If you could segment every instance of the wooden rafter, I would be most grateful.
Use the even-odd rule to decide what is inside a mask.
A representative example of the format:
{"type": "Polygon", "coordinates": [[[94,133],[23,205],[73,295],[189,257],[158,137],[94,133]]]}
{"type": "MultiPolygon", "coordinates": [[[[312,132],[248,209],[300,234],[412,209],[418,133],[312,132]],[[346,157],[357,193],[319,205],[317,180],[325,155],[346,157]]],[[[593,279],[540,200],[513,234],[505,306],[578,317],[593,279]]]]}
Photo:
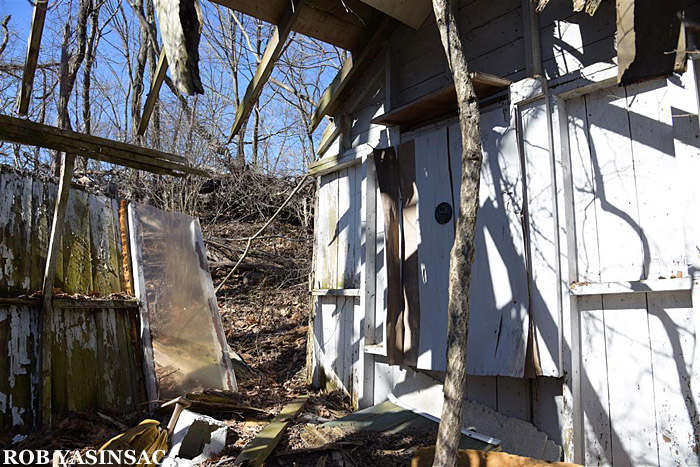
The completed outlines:
{"type": "Polygon", "coordinates": [[[209,173],[201,169],[189,166],[187,161],[184,157],[134,145],[111,140],[91,135],[84,134],[58,128],[6,115],[0,115],[0,140],[40,147],[66,152],[75,156],[80,156],[158,174],[180,176],[188,173],[201,176],[210,177],[209,173]]]}
{"type": "Polygon", "coordinates": [[[268,44],[261,60],[252,79],[249,84],[243,99],[237,110],[234,124],[228,139],[229,144],[234,137],[240,130],[247,120],[261,93],[264,85],[269,78],[276,62],[283,51],[286,41],[299,17],[299,13],[303,8],[304,1],[299,0],[294,0],[290,2],[290,7],[286,10],[276,28],[268,44]]]}
{"type": "Polygon", "coordinates": [[[23,116],[27,115],[32,92],[35,73],[37,66],[47,7],[48,0],[35,0],[32,22],[23,74],[18,102],[18,115],[23,116]]]}
{"type": "Polygon", "coordinates": [[[159,92],[165,78],[168,66],[167,58],[164,50],[162,48],[156,68],[155,73],[151,87],[145,103],[140,122],[137,131],[137,135],[142,136],[145,134],[149,121],[154,109],[159,96],[159,92]]]}
{"type": "Polygon", "coordinates": [[[343,92],[354,79],[360,75],[367,65],[378,53],[384,41],[394,27],[395,23],[392,19],[386,17],[377,28],[371,38],[359,54],[352,54],[346,59],[337,75],[325,91],[311,119],[310,125],[312,131],[316,129],[322,120],[324,116],[331,113],[338,99],[343,92]]]}

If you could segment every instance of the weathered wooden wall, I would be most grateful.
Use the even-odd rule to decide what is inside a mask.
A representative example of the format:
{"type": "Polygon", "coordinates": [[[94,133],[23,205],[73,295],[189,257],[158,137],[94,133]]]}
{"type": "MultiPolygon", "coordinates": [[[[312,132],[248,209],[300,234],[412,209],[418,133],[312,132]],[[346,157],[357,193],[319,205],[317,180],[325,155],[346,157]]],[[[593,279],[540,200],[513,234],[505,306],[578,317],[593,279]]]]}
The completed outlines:
{"type": "MultiPolygon", "coordinates": [[[[57,191],[56,185],[4,170],[0,174],[0,353],[7,356],[0,365],[0,428],[34,425],[37,421],[35,412],[38,398],[38,354],[37,341],[40,306],[38,300],[12,302],[13,298],[23,294],[31,294],[41,290],[51,218],[57,191]]],[[[52,404],[54,412],[61,413],[71,410],[101,409],[128,412],[138,409],[143,400],[140,361],[140,328],[137,308],[132,304],[126,308],[119,303],[87,306],[73,301],[73,305],[57,306],[52,319],[50,333],[52,352],[52,404]]],[[[117,201],[74,189],[70,194],[66,217],[65,232],[60,250],[55,286],[68,293],[107,295],[124,291],[124,276],[122,266],[118,206],[117,201]]]]}
{"type": "MultiPolygon", "coordinates": [[[[698,465],[698,350],[696,333],[700,304],[697,282],[686,278],[700,273],[697,175],[699,168],[697,85],[692,72],[630,88],[616,88],[615,2],[602,2],[595,16],[573,12],[571,2],[552,2],[538,17],[542,60],[547,86],[526,76],[526,57],[532,52],[521,1],[463,0],[459,13],[472,69],[513,79],[508,100],[485,107],[482,116],[484,159],[474,287],[469,349],[471,373],[520,375],[530,333],[542,376],[529,380],[499,376],[470,376],[467,397],[534,424],[563,446],[567,457],[593,465],[698,465]],[[569,288],[571,282],[602,284],[675,277],[685,278],[683,290],[575,297],[569,288]],[[497,358],[505,343],[513,344],[509,357],[497,358]]],[[[401,26],[340,111],[349,126],[326,154],[354,155],[367,168],[370,149],[398,145],[412,139],[434,158],[417,159],[417,172],[436,179],[421,200],[428,205],[450,198],[449,174],[459,161],[443,161],[454,141],[449,120],[417,129],[389,128],[370,123],[374,117],[445,86],[451,80],[435,24],[428,20],[418,32],[401,26]]],[[[365,400],[379,402],[399,391],[421,391],[407,383],[417,372],[388,364],[382,350],[386,286],[382,208],[366,196],[363,178],[360,227],[376,235],[375,277],[360,276],[360,301],[323,296],[316,305],[326,323],[314,329],[324,348],[332,350],[334,375],[362,374],[365,400]],[[372,282],[373,303],[366,300],[367,278],[372,282]]],[[[444,369],[444,289],[436,288],[426,300],[422,355],[421,368],[444,369]]],[[[426,235],[422,261],[428,279],[440,275],[433,261],[449,253],[449,232],[430,236],[430,226],[419,226],[426,235]]],[[[336,198],[320,196],[319,214],[338,207],[336,198]]],[[[421,212],[419,195],[417,211],[430,221],[432,209],[421,212]]],[[[318,243],[317,261],[329,243],[318,243]]],[[[683,5],[698,9],[700,2],[687,0],[683,5]]]]}
{"type": "MultiPolygon", "coordinates": [[[[57,185],[3,170],[0,174],[0,295],[5,297],[33,293],[41,290],[50,227],[57,191],[57,185]]],[[[121,262],[118,204],[116,200],[112,200],[74,188],[70,193],[67,210],[65,229],[59,257],[55,286],[68,293],[88,294],[93,292],[103,295],[124,290],[124,280],[121,262]]]]}
{"type": "Polygon", "coordinates": [[[581,330],[581,394],[585,433],[585,460],[588,465],[699,465],[700,421],[697,410],[700,393],[697,376],[699,361],[697,350],[698,320],[700,313],[696,281],[688,281],[688,277],[697,275],[698,220],[695,190],[700,151],[695,82],[692,71],[682,76],[656,80],[632,86],[607,88],[564,100],[559,118],[565,120],[570,162],[572,200],[568,198],[573,214],[568,221],[574,230],[577,271],[579,288],[599,287],[577,299],[581,330]],[[652,281],[641,288],[647,293],[632,293],[609,288],[611,283],[652,281]]]}

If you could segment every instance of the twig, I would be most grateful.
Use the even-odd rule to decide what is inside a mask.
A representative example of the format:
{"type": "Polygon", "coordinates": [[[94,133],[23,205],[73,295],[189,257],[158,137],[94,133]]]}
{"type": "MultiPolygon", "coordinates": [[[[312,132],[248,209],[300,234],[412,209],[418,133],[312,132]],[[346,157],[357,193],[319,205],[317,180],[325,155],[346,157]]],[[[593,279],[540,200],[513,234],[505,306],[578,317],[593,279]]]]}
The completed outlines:
{"type": "Polygon", "coordinates": [[[289,203],[293,198],[301,189],[310,175],[306,174],[284,202],[270,218],[254,235],[248,238],[245,250],[231,270],[227,275],[215,289],[215,294],[217,294],[222,287],[233,274],[248,254],[253,240],[259,237],[263,232],[289,203]]]}

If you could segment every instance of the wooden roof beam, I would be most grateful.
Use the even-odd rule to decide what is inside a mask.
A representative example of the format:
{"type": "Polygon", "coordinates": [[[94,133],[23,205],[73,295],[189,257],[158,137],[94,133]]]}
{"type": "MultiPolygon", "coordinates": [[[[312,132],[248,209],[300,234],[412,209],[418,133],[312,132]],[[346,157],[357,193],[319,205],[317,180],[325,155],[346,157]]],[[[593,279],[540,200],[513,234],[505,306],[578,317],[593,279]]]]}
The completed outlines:
{"type": "Polygon", "coordinates": [[[62,129],[6,115],[0,115],[0,140],[61,151],[74,156],[80,156],[158,174],[181,176],[187,173],[200,176],[210,177],[209,173],[201,169],[190,166],[184,157],[159,151],[152,149],[62,129]]]}
{"type": "Polygon", "coordinates": [[[149,121],[154,109],[159,96],[159,92],[165,78],[168,66],[168,62],[164,49],[161,49],[161,53],[157,64],[153,81],[151,84],[151,88],[147,97],[137,131],[137,135],[142,136],[145,134],[149,121]]]}
{"type": "Polygon", "coordinates": [[[18,115],[23,116],[27,115],[32,92],[35,73],[37,66],[47,7],[48,0],[35,0],[31,28],[20,91],[18,102],[18,115]]]}
{"type": "Polygon", "coordinates": [[[381,48],[384,41],[393,29],[394,21],[390,18],[385,18],[375,31],[371,38],[362,50],[357,54],[352,54],[346,59],[337,75],[325,91],[311,119],[310,125],[313,132],[316,129],[325,115],[330,114],[339,97],[352,81],[358,77],[365,68],[367,64],[376,56],[381,48]]]}
{"type": "Polygon", "coordinates": [[[228,139],[227,144],[231,142],[234,137],[246,122],[253,108],[257,102],[264,86],[271,74],[275,64],[279,58],[284,48],[286,42],[295,24],[299,17],[299,12],[302,10],[304,2],[301,0],[291,0],[289,6],[281,18],[268,44],[254,75],[249,84],[243,99],[238,107],[233,127],[228,139]]]}

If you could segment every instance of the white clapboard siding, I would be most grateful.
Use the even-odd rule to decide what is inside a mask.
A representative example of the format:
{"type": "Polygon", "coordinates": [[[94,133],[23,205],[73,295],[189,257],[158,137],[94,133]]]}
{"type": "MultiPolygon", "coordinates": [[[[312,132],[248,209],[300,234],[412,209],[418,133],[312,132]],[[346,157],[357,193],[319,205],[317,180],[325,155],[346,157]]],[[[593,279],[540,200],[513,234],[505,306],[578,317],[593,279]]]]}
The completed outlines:
{"type": "Polygon", "coordinates": [[[418,255],[418,279],[421,319],[417,365],[418,369],[445,370],[446,340],[447,321],[449,256],[454,239],[454,214],[447,224],[439,224],[435,218],[435,209],[441,203],[446,202],[452,205],[453,192],[450,182],[450,165],[448,149],[447,127],[418,136],[415,141],[416,190],[418,194],[417,211],[418,255]]]}
{"type": "Polygon", "coordinates": [[[559,297],[558,293],[559,279],[557,240],[556,204],[554,200],[552,162],[548,138],[548,123],[549,113],[545,100],[543,99],[519,108],[522,128],[522,145],[525,165],[528,221],[528,233],[530,248],[530,291],[531,297],[530,318],[535,322],[535,341],[542,373],[546,376],[559,376],[559,305],[559,297]]]}

